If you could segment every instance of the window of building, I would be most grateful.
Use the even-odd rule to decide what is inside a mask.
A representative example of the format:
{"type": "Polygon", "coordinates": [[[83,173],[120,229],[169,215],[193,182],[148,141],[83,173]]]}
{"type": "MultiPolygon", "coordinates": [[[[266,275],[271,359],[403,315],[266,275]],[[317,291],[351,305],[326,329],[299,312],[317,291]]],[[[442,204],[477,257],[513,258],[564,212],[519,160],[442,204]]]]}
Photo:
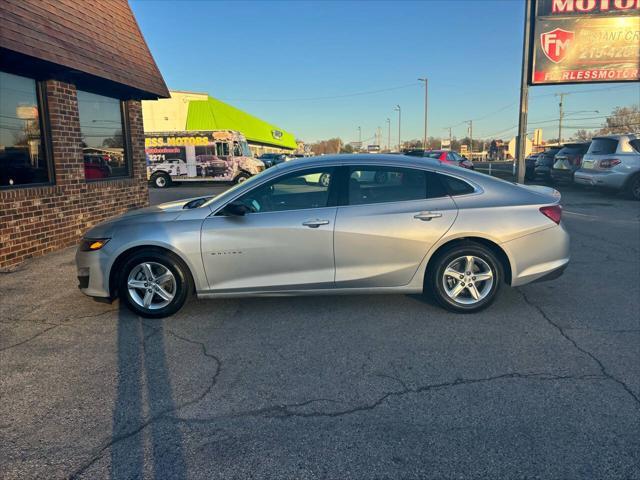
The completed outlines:
{"type": "Polygon", "coordinates": [[[7,187],[37,184],[44,184],[52,182],[51,159],[47,154],[46,143],[43,139],[45,120],[42,107],[43,103],[36,80],[3,72],[0,72],[0,187],[7,187]]]}
{"type": "Polygon", "coordinates": [[[101,180],[109,178],[126,177],[130,175],[130,164],[127,152],[127,142],[122,101],[116,99],[78,90],[77,95],[82,144],[84,159],[85,179],[90,180],[101,180]]]}

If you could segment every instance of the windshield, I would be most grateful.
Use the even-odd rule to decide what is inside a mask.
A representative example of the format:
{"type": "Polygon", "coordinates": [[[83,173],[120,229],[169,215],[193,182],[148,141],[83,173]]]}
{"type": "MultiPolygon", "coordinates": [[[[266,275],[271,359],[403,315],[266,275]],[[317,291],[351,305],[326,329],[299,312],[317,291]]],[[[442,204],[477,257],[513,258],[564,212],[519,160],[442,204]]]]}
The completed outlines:
{"type": "Polygon", "coordinates": [[[242,150],[243,156],[248,157],[253,157],[253,155],[251,151],[247,142],[243,140],[240,143],[242,150]]]}
{"type": "Polygon", "coordinates": [[[589,150],[589,154],[615,154],[618,144],[618,140],[614,139],[606,138],[593,139],[593,140],[589,150]]]}

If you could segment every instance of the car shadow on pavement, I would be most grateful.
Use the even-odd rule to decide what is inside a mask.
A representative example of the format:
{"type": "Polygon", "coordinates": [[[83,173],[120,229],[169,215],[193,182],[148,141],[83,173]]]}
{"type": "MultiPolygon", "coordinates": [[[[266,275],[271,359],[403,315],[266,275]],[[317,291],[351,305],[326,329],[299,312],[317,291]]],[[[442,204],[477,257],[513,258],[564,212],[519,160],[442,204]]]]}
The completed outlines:
{"type": "Polygon", "coordinates": [[[186,474],[181,431],[175,423],[158,421],[160,417],[175,409],[171,380],[168,368],[163,323],[148,321],[134,315],[121,305],[118,313],[117,352],[117,395],[113,409],[111,452],[111,479],[143,478],[149,474],[148,470],[153,469],[152,477],[161,477],[168,471],[173,478],[184,478],[186,474]]]}

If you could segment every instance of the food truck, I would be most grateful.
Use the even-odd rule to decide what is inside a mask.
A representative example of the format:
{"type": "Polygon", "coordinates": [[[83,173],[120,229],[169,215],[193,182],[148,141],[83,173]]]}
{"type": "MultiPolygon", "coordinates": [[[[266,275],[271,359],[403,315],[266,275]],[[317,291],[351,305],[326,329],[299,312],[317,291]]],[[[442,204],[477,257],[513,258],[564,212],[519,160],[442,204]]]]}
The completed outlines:
{"type": "Polygon", "coordinates": [[[245,138],[240,132],[231,130],[217,130],[213,131],[151,132],[145,133],[145,149],[147,168],[147,176],[152,185],[157,188],[165,188],[176,182],[203,181],[239,183],[264,170],[264,163],[253,157],[245,138]]]}

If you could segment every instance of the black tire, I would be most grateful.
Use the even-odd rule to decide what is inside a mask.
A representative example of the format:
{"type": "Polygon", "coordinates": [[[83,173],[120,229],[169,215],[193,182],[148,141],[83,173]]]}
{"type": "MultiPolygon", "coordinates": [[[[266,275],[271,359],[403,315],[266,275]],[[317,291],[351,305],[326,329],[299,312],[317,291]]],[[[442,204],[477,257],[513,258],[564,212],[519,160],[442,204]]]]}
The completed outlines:
{"type": "Polygon", "coordinates": [[[321,186],[328,187],[330,182],[330,174],[328,173],[322,173],[319,178],[319,182],[318,182],[321,186]]]}
{"type": "Polygon", "coordinates": [[[172,182],[171,178],[167,173],[163,172],[157,172],[152,175],[150,180],[154,188],[166,188],[171,186],[172,182]]]}
{"type": "Polygon", "coordinates": [[[250,178],[251,178],[251,175],[246,172],[242,171],[235,177],[234,182],[236,184],[241,183],[250,178]]]}
{"type": "Polygon", "coordinates": [[[121,300],[131,311],[145,318],[161,318],[169,316],[177,312],[183,305],[193,289],[191,276],[189,270],[182,260],[175,255],[165,251],[157,250],[142,250],[135,253],[125,260],[122,266],[118,284],[118,293],[121,300]],[[172,292],[174,297],[167,305],[160,308],[150,309],[138,304],[130,292],[128,284],[129,276],[140,264],[149,262],[162,266],[173,274],[175,281],[175,288],[172,292]]]}
{"type": "Polygon", "coordinates": [[[640,201],[640,174],[637,173],[629,180],[626,186],[626,193],[628,197],[636,201],[640,201]]]}
{"type": "MultiPolygon", "coordinates": [[[[495,299],[504,277],[504,270],[500,261],[490,249],[479,243],[469,241],[455,245],[440,252],[430,261],[428,270],[425,277],[425,294],[432,296],[441,306],[450,311],[458,313],[472,313],[477,312],[489,306],[495,299]],[[462,279],[455,279],[455,286],[459,281],[463,286],[465,281],[472,278],[472,284],[476,285],[476,291],[482,292],[482,289],[486,287],[486,296],[476,301],[472,300],[470,291],[465,287],[460,295],[460,302],[455,300],[448,295],[445,289],[445,269],[455,260],[466,256],[472,256],[482,260],[490,269],[492,274],[492,281],[490,285],[487,281],[477,281],[473,270],[469,276],[462,279]],[[475,303],[460,303],[464,301],[472,301],[475,303]]],[[[451,281],[451,277],[446,277],[451,281]]],[[[468,272],[460,272],[465,274],[468,272]]]]}

